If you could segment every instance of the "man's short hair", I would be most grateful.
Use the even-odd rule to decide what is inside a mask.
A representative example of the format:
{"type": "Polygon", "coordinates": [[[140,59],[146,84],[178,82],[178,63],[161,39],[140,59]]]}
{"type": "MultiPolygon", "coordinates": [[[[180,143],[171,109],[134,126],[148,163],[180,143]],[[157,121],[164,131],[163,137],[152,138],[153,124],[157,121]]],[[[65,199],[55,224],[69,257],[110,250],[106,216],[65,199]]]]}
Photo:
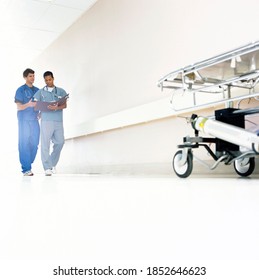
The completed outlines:
{"type": "Polygon", "coordinates": [[[50,71],[46,71],[43,75],[44,79],[46,76],[52,76],[50,77],[54,78],[53,73],[50,71]]]}
{"type": "Polygon", "coordinates": [[[34,74],[35,72],[35,71],[29,68],[28,67],[25,71],[24,69],[23,76],[25,78],[30,74],[34,74]]]}

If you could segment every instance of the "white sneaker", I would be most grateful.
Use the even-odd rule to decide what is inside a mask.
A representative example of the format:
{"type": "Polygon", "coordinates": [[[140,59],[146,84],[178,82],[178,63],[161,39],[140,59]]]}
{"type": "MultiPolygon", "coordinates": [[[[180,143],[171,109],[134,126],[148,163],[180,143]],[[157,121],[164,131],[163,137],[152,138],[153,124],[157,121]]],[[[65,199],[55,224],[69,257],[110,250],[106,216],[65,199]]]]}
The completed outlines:
{"type": "Polygon", "coordinates": [[[45,176],[51,176],[53,173],[51,169],[46,169],[45,172],[45,176]]]}
{"type": "Polygon", "coordinates": [[[53,174],[56,174],[57,173],[55,165],[54,168],[53,166],[51,170],[53,174]]]}
{"type": "Polygon", "coordinates": [[[33,176],[34,175],[31,170],[27,171],[22,174],[25,176],[33,176]]]}

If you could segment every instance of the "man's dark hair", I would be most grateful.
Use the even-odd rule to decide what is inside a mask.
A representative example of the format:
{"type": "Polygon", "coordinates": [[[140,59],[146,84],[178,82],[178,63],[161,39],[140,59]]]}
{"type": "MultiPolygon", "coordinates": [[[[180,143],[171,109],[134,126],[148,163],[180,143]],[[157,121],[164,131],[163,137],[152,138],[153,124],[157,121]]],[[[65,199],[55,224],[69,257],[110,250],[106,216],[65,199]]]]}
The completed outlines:
{"type": "Polygon", "coordinates": [[[46,71],[43,75],[44,79],[46,76],[52,76],[50,77],[54,78],[53,73],[50,71],[46,71]]]}
{"type": "Polygon", "coordinates": [[[35,71],[29,68],[28,67],[25,71],[24,69],[23,76],[25,78],[30,74],[34,74],[35,72],[35,71]]]}

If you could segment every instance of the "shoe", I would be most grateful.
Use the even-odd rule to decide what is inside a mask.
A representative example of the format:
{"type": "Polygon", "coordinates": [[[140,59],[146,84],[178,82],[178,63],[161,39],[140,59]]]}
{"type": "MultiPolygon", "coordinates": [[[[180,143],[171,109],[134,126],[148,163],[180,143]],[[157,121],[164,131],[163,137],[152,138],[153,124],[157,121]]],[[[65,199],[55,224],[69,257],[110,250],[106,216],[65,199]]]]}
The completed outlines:
{"type": "Polygon", "coordinates": [[[53,166],[51,170],[53,174],[56,174],[57,173],[55,165],[54,168],[53,166]]]}
{"type": "Polygon", "coordinates": [[[25,176],[33,176],[34,175],[31,170],[27,171],[22,174],[25,176]]]}
{"type": "Polygon", "coordinates": [[[45,172],[45,176],[51,176],[53,174],[52,169],[46,169],[45,172]]]}

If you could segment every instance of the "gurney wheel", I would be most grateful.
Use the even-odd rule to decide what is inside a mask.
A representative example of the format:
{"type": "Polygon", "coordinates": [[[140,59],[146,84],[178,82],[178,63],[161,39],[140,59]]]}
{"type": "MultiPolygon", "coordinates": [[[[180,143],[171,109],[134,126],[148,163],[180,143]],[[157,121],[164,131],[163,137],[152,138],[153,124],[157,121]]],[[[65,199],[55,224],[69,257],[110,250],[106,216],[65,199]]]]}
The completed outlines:
{"type": "Polygon", "coordinates": [[[255,161],[254,157],[250,157],[252,158],[245,158],[237,160],[234,161],[234,168],[237,174],[244,177],[247,176],[251,175],[253,173],[255,166],[255,161]]]}
{"type": "Polygon", "coordinates": [[[191,151],[188,151],[187,158],[187,159],[184,165],[180,165],[180,159],[181,161],[183,151],[181,150],[180,150],[175,153],[173,160],[173,167],[174,171],[178,177],[182,178],[186,178],[192,173],[193,165],[193,156],[191,151]]]}

